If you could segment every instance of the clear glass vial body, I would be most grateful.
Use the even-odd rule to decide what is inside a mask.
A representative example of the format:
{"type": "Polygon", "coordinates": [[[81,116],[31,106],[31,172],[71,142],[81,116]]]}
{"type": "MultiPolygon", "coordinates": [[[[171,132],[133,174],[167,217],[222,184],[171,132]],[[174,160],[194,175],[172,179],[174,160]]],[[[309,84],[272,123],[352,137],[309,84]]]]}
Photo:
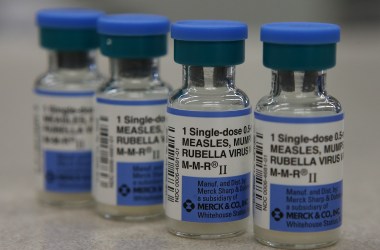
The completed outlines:
{"type": "MultiPolygon", "coordinates": [[[[166,83],[160,79],[159,70],[159,62],[157,58],[149,59],[129,59],[125,58],[121,59],[117,59],[111,58],[110,62],[111,78],[97,91],[97,97],[120,100],[136,100],[140,101],[145,100],[152,100],[167,99],[169,92],[171,91],[171,87],[166,83]]],[[[106,204],[96,200],[96,210],[103,218],[118,220],[143,220],[157,217],[163,214],[163,204],[140,206],[119,206],[106,204]]]]}
{"type": "MultiPolygon", "coordinates": [[[[249,100],[246,94],[235,86],[235,66],[215,67],[209,67],[193,66],[183,65],[183,87],[173,92],[169,98],[168,103],[169,107],[183,110],[202,111],[218,111],[237,110],[246,108],[250,106],[249,100]]],[[[248,222],[247,218],[231,222],[211,223],[203,223],[180,221],[167,216],[167,227],[169,232],[182,237],[210,239],[215,238],[222,238],[235,236],[245,232],[248,222]]]]}
{"type": "MultiPolygon", "coordinates": [[[[255,111],[261,113],[266,114],[290,117],[311,117],[335,115],[343,112],[341,105],[337,99],[329,95],[326,90],[326,71],[284,71],[272,70],[272,86],[270,94],[260,99],[256,107],[255,111]]],[[[294,249],[306,249],[323,247],[331,245],[338,241],[340,234],[340,228],[333,229],[328,231],[299,233],[297,232],[285,232],[265,229],[254,224],[254,234],[256,239],[262,243],[274,247],[294,249]]]]}
{"type": "MultiPolygon", "coordinates": [[[[96,54],[96,50],[86,51],[55,51],[49,50],[48,71],[39,77],[35,84],[35,89],[44,91],[73,92],[95,92],[104,80],[97,67],[95,58],[96,54]]],[[[43,189],[38,189],[38,199],[42,202],[48,204],[60,206],[80,206],[92,204],[91,192],[72,192],[68,193],[54,192],[47,191],[43,189]]],[[[39,132],[37,128],[36,133],[36,153],[41,154],[41,147],[39,139],[39,132]]],[[[42,167],[38,157],[36,157],[37,171],[42,171],[42,167]]]]}

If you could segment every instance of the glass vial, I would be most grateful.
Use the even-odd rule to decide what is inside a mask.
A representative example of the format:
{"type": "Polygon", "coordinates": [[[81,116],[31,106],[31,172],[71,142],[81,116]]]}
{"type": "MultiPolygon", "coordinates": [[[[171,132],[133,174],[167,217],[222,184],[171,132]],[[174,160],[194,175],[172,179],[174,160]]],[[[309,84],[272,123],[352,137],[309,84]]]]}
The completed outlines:
{"type": "Polygon", "coordinates": [[[255,153],[254,176],[254,231],[256,239],[260,242],[275,247],[297,249],[317,248],[330,245],[338,241],[342,219],[343,135],[343,112],[340,103],[326,92],[326,69],[334,67],[336,62],[336,45],[340,36],[340,29],[337,25],[316,23],[271,23],[261,27],[261,39],[264,43],[263,61],[265,66],[272,69],[272,86],[271,93],[260,100],[255,108],[255,133],[254,137],[255,153]]]}
{"type": "Polygon", "coordinates": [[[195,20],[193,21],[180,21],[172,25],[172,38],[174,38],[174,57],[176,62],[183,65],[183,87],[173,92],[169,98],[167,112],[167,154],[165,174],[166,192],[165,207],[168,231],[178,236],[193,238],[220,238],[236,236],[242,233],[246,230],[250,207],[250,176],[253,159],[252,128],[252,119],[250,102],[246,94],[235,87],[235,66],[244,62],[244,41],[247,37],[247,27],[245,23],[230,21],[209,21],[195,20]]]}
{"type": "Polygon", "coordinates": [[[111,72],[111,78],[101,87],[96,96],[95,111],[95,156],[93,168],[93,192],[96,202],[96,208],[98,213],[105,218],[137,220],[155,217],[163,214],[163,175],[165,148],[165,110],[170,87],[160,79],[159,72],[158,57],[163,56],[167,53],[167,34],[170,24],[168,19],[162,16],[139,14],[122,14],[102,17],[98,23],[98,31],[100,35],[101,53],[110,58],[111,72]]]}
{"type": "Polygon", "coordinates": [[[95,10],[75,9],[48,9],[37,12],[37,23],[40,29],[40,45],[49,51],[49,68],[37,81],[35,87],[34,123],[35,127],[35,162],[37,174],[38,198],[44,203],[61,206],[80,206],[89,204],[91,200],[91,171],[92,149],[93,96],[103,79],[97,68],[95,58],[96,50],[98,46],[96,28],[96,20],[103,13],[95,10]]]}

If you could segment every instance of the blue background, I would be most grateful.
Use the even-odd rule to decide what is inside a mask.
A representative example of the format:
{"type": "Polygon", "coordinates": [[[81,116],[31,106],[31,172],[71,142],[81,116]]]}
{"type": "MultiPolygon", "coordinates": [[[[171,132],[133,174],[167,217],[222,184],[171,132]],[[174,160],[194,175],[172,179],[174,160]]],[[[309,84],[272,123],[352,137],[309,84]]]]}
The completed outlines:
{"type": "Polygon", "coordinates": [[[163,161],[159,161],[155,162],[117,162],[117,187],[116,192],[118,205],[127,205],[131,206],[148,205],[163,204],[163,161]],[[143,180],[155,183],[153,184],[141,184],[136,183],[142,179],[136,179],[132,176],[135,174],[150,174],[150,177],[143,180]],[[118,190],[121,185],[128,185],[130,192],[127,196],[122,196],[118,190]],[[133,188],[143,188],[148,187],[153,189],[154,191],[150,192],[140,193],[135,193],[133,188]],[[151,166],[150,171],[135,171],[133,168],[134,166],[145,167],[151,166]],[[146,200],[142,199],[136,200],[137,195],[139,197],[146,198],[146,200]]]}
{"type": "MultiPolygon", "coordinates": [[[[342,198],[331,201],[326,201],[322,203],[328,203],[328,208],[320,211],[318,210],[314,211],[310,210],[305,211],[299,210],[291,210],[291,212],[321,212],[327,210],[329,211],[340,208],[340,215],[333,217],[327,219],[339,219],[339,223],[327,226],[324,226],[316,228],[301,228],[293,227],[291,228],[287,226],[286,212],[287,212],[286,206],[299,205],[322,205],[316,202],[310,203],[288,203],[286,200],[286,192],[287,188],[291,188],[295,191],[300,191],[307,190],[307,194],[312,190],[317,190],[323,188],[336,188],[337,190],[336,194],[342,194],[342,181],[340,181],[335,183],[323,185],[303,186],[295,186],[271,184],[270,187],[270,192],[271,196],[270,201],[270,214],[275,208],[279,208],[283,212],[284,216],[281,220],[277,221],[270,215],[270,229],[274,230],[292,232],[315,232],[329,230],[336,228],[340,226],[342,221],[342,198]]],[[[322,218],[318,219],[313,218],[311,219],[307,219],[288,220],[302,223],[306,222],[311,223],[322,222],[326,219],[322,218]]],[[[293,197],[305,197],[311,195],[300,196],[302,195],[297,195],[293,197]]],[[[327,195],[317,195],[317,197],[323,196],[327,195]]]]}
{"type": "MultiPolygon", "coordinates": [[[[196,177],[182,176],[182,203],[189,199],[194,203],[195,207],[191,212],[187,212],[181,203],[182,213],[182,221],[199,222],[205,222],[212,223],[227,222],[234,221],[243,219],[249,216],[250,206],[249,198],[250,192],[250,173],[241,175],[229,177],[206,178],[196,177]],[[240,202],[244,200],[247,200],[246,212],[238,216],[234,216],[227,218],[198,218],[197,200],[199,196],[200,197],[210,196],[210,195],[206,195],[198,194],[198,181],[212,182],[217,181],[218,183],[216,186],[217,190],[220,185],[220,182],[224,182],[232,180],[240,180],[245,182],[248,187],[245,191],[241,192],[237,192],[231,195],[239,194],[237,200],[232,200],[232,202],[236,201],[240,202]]],[[[211,211],[211,213],[217,212],[222,213],[232,212],[237,209],[231,208],[227,209],[211,211]]],[[[209,203],[214,204],[221,203],[225,203],[228,201],[216,201],[212,202],[201,202],[204,203],[209,203]]],[[[232,196],[229,194],[223,194],[223,196],[232,196]]],[[[219,196],[221,195],[210,194],[213,196],[219,196]]],[[[198,212],[208,212],[203,210],[202,210],[198,212]]]]}
{"type": "Polygon", "coordinates": [[[47,191],[60,192],[90,192],[91,188],[91,167],[92,155],[91,151],[75,152],[45,150],[44,154],[45,160],[44,172],[45,176],[45,187],[47,191]]]}

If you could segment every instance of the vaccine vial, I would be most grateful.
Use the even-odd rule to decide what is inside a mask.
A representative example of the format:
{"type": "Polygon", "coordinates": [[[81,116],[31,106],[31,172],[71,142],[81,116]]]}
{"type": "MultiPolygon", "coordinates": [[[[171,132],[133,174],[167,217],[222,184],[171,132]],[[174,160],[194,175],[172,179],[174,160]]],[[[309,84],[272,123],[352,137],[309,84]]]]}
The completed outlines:
{"type": "Polygon", "coordinates": [[[169,96],[167,111],[167,154],[165,174],[166,190],[165,208],[168,231],[175,235],[183,237],[208,239],[230,237],[243,233],[246,229],[250,206],[250,176],[253,159],[252,126],[252,119],[250,102],[246,94],[235,86],[235,66],[244,62],[244,44],[247,37],[247,24],[235,21],[190,20],[173,23],[171,31],[171,35],[174,40],[174,58],[176,62],[183,65],[183,87],[175,91],[169,96]]]}
{"type": "Polygon", "coordinates": [[[170,89],[169,85],[160,80],[158,58],[167,54],[167,34],[169,30],[170,22],[166,17],[156,15],[140,14],[122,14],[100,17],[98,24],[98,32],[100,36],[100,45],[102,54],[110,58],[111,76],[97,93],[95,107],[95,156],[93,168],[93,192],[96,202],[97,212],[102,216],[109,219],[141,220],[156,217],[163,214],[163,177],[165,146],[165,116],[167,99],[170,89]]]}
{"type": "Polygon", "coordinates": [[[342,215],[343,140],[344,135],[343,120],[343,111],[340,102],[326,92],[326,70],[335,66],[336,60],[336,44],[340,38],[340,29],[338,25],[319,23],[272,23],[261,26],[261,39],[263,43],[263,62],[265,67],[272,69],[272,88],[270,94],[259,101],[254,112],[255,119],[254,123],[255,129],[254,141],[255,149],[254,182],[254,231],[256,239],[260,242],[273,247],[301,249],[324,247],[335,243],[339,238],[342,215]]]}
{"type": "Polygon", "coordinates": [[[47,9],[37,12],[36,19],[39,30],[40,45],[49,52],[49,61],[48,70],[36,82],[34,90],[35,94],[34,116],[35,134],[35,163],[37,174],[38,199],[44,203],[61,206],[79,206],[89,204],[91,200],[91,168],[92,152],[93,96],[103,79],[97,68],[95,57],[98,44],[96,29],[97,18],[103,14],[99,11],[83,9],[47,9]]]}

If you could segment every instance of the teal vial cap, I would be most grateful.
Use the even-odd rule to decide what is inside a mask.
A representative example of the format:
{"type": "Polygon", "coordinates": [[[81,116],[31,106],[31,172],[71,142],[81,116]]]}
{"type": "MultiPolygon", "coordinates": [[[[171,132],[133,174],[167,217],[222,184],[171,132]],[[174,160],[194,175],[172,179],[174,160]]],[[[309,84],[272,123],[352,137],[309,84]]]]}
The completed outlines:
{"type": "Polygon", "coordinates": [[[174,40],[174,58],[175,62],[185,65],[191,65],[209,67],[237,65],[243,63],[245,58],[245,40],[248,36],[248,28],[245,23],[236,21],[214,20],[183,20],[173,24],[171,28],[171,36],[174,40]]]}
{"type": "Polygon", "coordinates": [[[100,36],[100,46],[102,54],[114,58],[152,58],[162,56],[167,53],[167,35],[170,26],[170,22],[168,18],[163,16],[147,14],[120,14],[116,15],[111,15],[102,17],[98,20],[97,29],[100,36]]]}
{"type": "Polygon", "coordinates": [[[263,65],[269,68],[281,70],[303,71],[310,70],[321,70],[334,67],[336,63],[336,44],[340,39],[340,26],[333,24],[305,22],[285,22],[283,23],[274,23],[266,24],[261,27],[261,41],[263,41],[263,65]]]}
{"type": "Polygon", "coordinates": [[[97,19],[104,14],[103,12],[89,9],[67,8],[58,8],[56,9],[45,9],[41,10],[36,13],[36,22],[40,30],[39,36],[40,40],[40,44],[43,48],[62,51],[82,51],[94,49],[99,46],[99,41],[96,28],[97,19]]]}

